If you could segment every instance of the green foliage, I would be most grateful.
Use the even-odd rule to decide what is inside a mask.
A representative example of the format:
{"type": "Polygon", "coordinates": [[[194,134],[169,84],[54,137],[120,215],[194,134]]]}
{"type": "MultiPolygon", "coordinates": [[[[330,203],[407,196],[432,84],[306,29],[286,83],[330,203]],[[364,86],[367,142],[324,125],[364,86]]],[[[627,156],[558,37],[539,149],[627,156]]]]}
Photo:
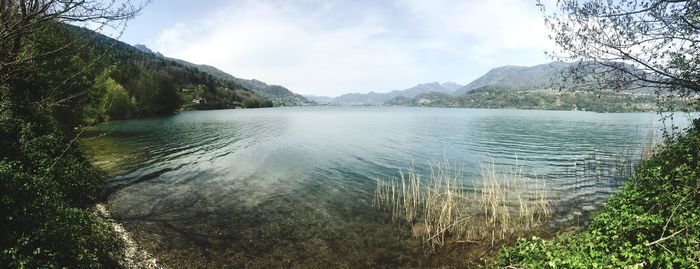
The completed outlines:
{"type": "Polygon", "coordinates": [[[107,79],[106,84],[107,91],[103,99],[105,113],[108,118],[105,120],[114,120],[125,119],[130,118],[133,113],[134,109],[133,105],[131,102],[128,92],[120,85],[115,81],[111,79],[107,79]]]}
{"type": "Polygon", "coordinates": [[[623,186],[621,192],[613,196],[602,211],[597,214],[585,230],[578,234],[562,235],[552,240],[545,240],[537,238],[527,239],[520,239],[513,245],[501,250],[499,261],[501,266],[515,265],[520,267],[541,268],[617,268],[625,267],[638,268],[700,268],[700,121],[696,120],[694,128],[689,130],[684,136],[671,139],[649,160],[645,162],[623,186]]]}
{"type": "Polygon", "coordinates": [[[94,85],[89,89],[89,93],[92,97],[92,102],[84,107],[82,112],[83,116],[83,121],[88,123],[112,120],[127,119],[134,113],[134,107],[127,91],[117,82],[111,78],[105,73],[95,79],[94,85]]]}
{"type": "Polygon", "coordinates": [[[88,161],[76,150],[68,147],[68,142],[55,126],[51,118],[28,112],[14,113],[3,108],[0,118],[0,143],[3,149],[0,154],[0,225],[3,235],[0,239],[0,268],[40,268],[75,267],[88,268],[117,267],[121,252],[121,243],[108,225],[87,210],[102,194],[103,179],[92,167],[88,161]]]}
{"type": "Polygon", "coordinates": [[[243,106],[247,108],[256,108],[261,106],[261,101],[255,98],[249,98],[244,101],[243,102],[243,106]]]}
{"type": "Polygon", "coordinates": [[[262,102],[261,101],[260,107],[273,107],[274,105],[272,101],[270,100],[266,100],[262,102]]]}
{"type": "Polygon", "coordinates": [[[180,106],[180,99],[177,93],[177,90],[171,76],[166,71],[159,71],[155,72],[143,72],[134,83],[134,98],[135,96],[137,110],[139,114],[143,115],[166,114],[174,112],[180,106]]]}

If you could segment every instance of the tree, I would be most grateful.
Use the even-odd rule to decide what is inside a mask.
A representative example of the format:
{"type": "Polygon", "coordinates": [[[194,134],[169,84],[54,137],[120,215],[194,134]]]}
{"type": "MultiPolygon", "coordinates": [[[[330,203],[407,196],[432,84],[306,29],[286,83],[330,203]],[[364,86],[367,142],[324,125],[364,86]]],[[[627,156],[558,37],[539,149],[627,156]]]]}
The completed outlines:
{"type": "Polygon", "coordinates": [[[80,36],[81,32],[75,25],[90,26],[94,31],[106,28],[121,29],[125,21],[135,17],[144,5],[135,5],[129,0],[100,1],[96,0],[0,0],[0,84],[5,86],[1,97],[12,99],[14,105],[32,106],[28,109],[39,108],[50,109],[56,106],[66,106],[69,102],[86,94],[85,87],[80,87],[80,92],[72,85],[75,81],[84,80],[83,73],[91,67],[91,63],[81,63],[82,68],[66,76],[62,74],[62,80],[53,81],[49,78],[41,82],[50,82],[39,85],[35,82],[39,75],[49,73],[42,71],[55,70],[47,65],[68,63],[78,50],[87,44],[80,36]]]}
{"type": "Polygon", "coordinates": [[[686,96],[700,94],[700,24],[700,1],[694,0],[559,0],[553,12],[548,11],[542,1],[538,0],[538,5],[545,14],[545,23],[553,31],[551,36],[560,50],[551,54],[556,58],[563,60],[574,60],[580,62],[572,73],[577,74],[574,80],[583,81],[594,81],[599,88],[616,90],[642,88],[653,88],[686,96]]]}
{"type": "Polygon", "coordinates": [[[107,88],[107,92],[105,96],[104,108],[105,110],[107,120],[113,120],[126,119],[130,118],[134,108],[131,103],[130,98],[128,94],[124,88],[115,81],[113,79],[109,78],[106,83],[107,88]]]}
{"type": "Polygon", "coordinates": [[[108,72],[104,72],[95,79],[95,83],[89,90],[89,98],[91,102],[85,106],[80,114],[83,118],[83,122],[91,123],[95,123],[106,120],[112,120],[127,119],[131,117],[134,109],[127,91],[116,81],[108,76],[108,72]]]}
{"type": "Polygon", "coordinates": [[[133,89],[136,100],[136,108],[140,115],[157,115],[170,114],[176,111],[181,102],[180,96],[171,76],[163,70],[153,71],[142,72],[136,81],[133,89]]]}

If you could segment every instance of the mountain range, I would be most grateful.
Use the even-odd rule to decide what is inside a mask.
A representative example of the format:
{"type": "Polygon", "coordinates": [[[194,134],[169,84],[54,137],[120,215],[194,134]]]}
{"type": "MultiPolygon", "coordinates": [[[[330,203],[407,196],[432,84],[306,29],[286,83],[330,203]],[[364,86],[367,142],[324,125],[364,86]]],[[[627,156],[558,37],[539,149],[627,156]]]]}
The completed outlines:
{"type": "MultiPolygon", "coordinates": [[[[494,68],[480,77],[465,85],[450,82],[442,83],[434,82],[422,84],[403,90],[396,90],[385,93],[349,93],[337,97],[305,96],[319,104],[336,105],[369,105],[457,107],[543,109],[562,110],[580,110],[604,112],[652,111],[658,108],[654,89],[646,88],[633,88],[626,90],[600,90],[587,83],[580,87],[565,79],[572,69],[580,67],[578,63],[555,62],[527,67],[523,66],[505,66],[494,68]],[[555,89],[554,84],[571,90],[562,91],[555,89]]],[[[586,68],[597,68],[598,65],[582,65],[586,68]]]]}
{"type": "Polygon", "coordinates": [[[405,90],[396,90],[385,93],[370,92],[368,93],[349,93],[337,97],[315,96],[308,95],[307,98],[320,104],[341,105],[394,105],[401,102],[388,102],[394,99],[401,100],[406,100],[414,98],[420,95],[430,94],[433,97],[441,96],[441,100],[450,96],[459,96],[480,88],[488,86],[528,88],[543,88],[555,82],[562,82],[561,74],[574,65],[573,63],[557,62],[549,63],[529,67],[521,66],[505,66],[494,68],[475,80],[465,85],[452,82],[439,83],[435,82],[420,84],[405,90]]]}
{"type": "MultiPolygon", "coordinates": [[[[452,82],[439,83],[435,82],[420,84],[406,90],[396,90],[385,93],[370,92],[366,93],[348,93],[337,97],[315,96],[306,96],[307,98],[320,104],[337,105],[424,105],[432,100],[434,104],[450,103],[454,105],[454,101],[446,101],[451,98],[458,98],[469,94],[479,89],[491,90],[502,89],[519,89],[519,91],[532,91],[552,88],[553,85],[567,85],[564,75],[577,66],[577,63],[555,61],[549,63],[532,66],[505,66],[494,68],[466,85],[462,85],[452,82]]],[[[624,92],[647,94],[653,93],[655,89],[644,88],[624,92]]]]}
{"type": "Polygon", "coordinates": [[[349,93],[336,97],[314,96],[308,95],[306,97],[320,104],[345,105],[381,105],[390,100],[398,97],[411,98],[421,94],[433,92],[446,93],[450,93],[463,87],[464,86],[453,82],[438,83],[440,82],[432,82],[430,83],[419,84],[413,87],[403,90],[396,90],[385,93],[378,93],[374,92],[364,93],[349,93]]]}
{"type": "MultiPolygon", "coordinates": [[[[278,106],[331,105],[391,105],[414,106],[488,107],[507,107],[561,109],[561,96],[556,97],[558,101],[556,107],[549,104],[553,95],[549,94],[545,90],[556,84],[561,85],[565,84],[564,74],[577,64],[557,61],[528,67],[524,66],[504,66],[491,69],[487,73],[467,84],[463,85],[453,82],[433,82],[420,84],[404,90],[395,90],[384,93],[373,92],[365,93],[349,93],[334,97],[308,95],[304,96],[295,93],[284,87],[277,85],[271,85],[255,79],[244,79],[236,77],[212,66],[195,64],[179,59],[169,58],[151,50],[144,45],[136,44],[134,48],[157,57],[167,59],[198,70],[221,80],[232,82],[261,96],[278,106]],[[527,98],[529,102],[522,102],[527,98]],[[514,95],[519,97],[513,100],[514,95]]],[[[643,106],[634,107],[634,111],[648,109],[649,100],[643,99],[643,106]]],[[[602,110],[610,110],[621,111],[627,109],[623,107],[603,106],[602,110]]],[[[576,97],[572,97],[571,103],[565,103],[564,107],[576,107],[576,97]]],[[[640,91],[624,93],[640,93],[649,94],[654,89],[644,89],[640,91]]],[[[579,106],[583,105],[585,109],[595,107],[587,103],[578,102],[579,106]]],[[[632,99],[629,103],[636,102],[632,99]]],[[[600,110],[600,106],[594,108],[600,110]]]]}

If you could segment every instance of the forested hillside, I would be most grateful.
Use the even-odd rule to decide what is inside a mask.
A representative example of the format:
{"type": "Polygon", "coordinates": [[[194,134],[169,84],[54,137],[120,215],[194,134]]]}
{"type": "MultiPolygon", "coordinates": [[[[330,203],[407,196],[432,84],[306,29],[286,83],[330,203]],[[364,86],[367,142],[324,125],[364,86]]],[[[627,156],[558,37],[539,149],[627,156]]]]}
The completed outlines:
{"type": "Polygon", "coordinates": [[[69,43],[74,44],[65,52],[67,57],[60,57],[43,63],[42,70],[32,82],[37,84],[37,88],[44,92],[30,98],[42,98],[42,101],[50,101],[49,105],[61,123],[69,126],[102,121],[172,113],[182,109],[249,108],[273,106],[269,100],[234,82],[218,79],[197,69],[151,54],[143,52],[127,44],[89,30],[63,24],[55,24],[53,33],[47,33],[44,38],[46,46],[56,46],[69,43]],[[40,86],[43,82],[56,83],[64,80],[69,87],[61,92],[51,92],[52,87],[48,85],[40,86]]]}
{"type": "Polygon", "coordinates": [[[93,71],[86,74],[95,81],[91,93],[96,101],[89,104],[85,116],[89,118],[106,119],[121,119],[140,116],[171,113],[180,109],[198,109],[235,108],[239,107],[248,108],[272,106],[270,101],[235,82],[219,79],[197,69],[153,54],[145,53],[127,44],[87,30],[70,27],[76,32],[75,38],[81,38],[89,43],[80,49],[91,54],[81,60],[88,64],[94,64],[93,71]]]}
{"type": "MultiPolygon", "coordinates": [[[[168,58],[189,67],[193,67],[214,77],[222,80],[236,83],[260,95],[273,102],[274,106],[298,106],[313,105],[317,104],[301,95],[297,94],[282,86],[276,85],[270,85],[264,82],[254,79],[244,79],[236,77],[221,70],[215,67],[207,65],[202,65],[194,64],[180,59],[168,58]]],[[[157,55],[159,53],[153,53],[157,55]]]]}

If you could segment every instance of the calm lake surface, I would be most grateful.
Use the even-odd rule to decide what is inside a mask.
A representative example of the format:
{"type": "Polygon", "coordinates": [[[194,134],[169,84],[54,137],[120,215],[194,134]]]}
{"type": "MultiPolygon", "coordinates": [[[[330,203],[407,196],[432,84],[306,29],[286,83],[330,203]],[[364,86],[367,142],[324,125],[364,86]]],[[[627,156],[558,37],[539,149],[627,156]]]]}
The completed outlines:
{"type": "Polygon", "coordinates": [[[480,166],[493,160],[498,168],[508,169],[518,162],[524,166],[524,172],[542,176],[558,199],[554,223],[574,221],[599,207],[620,182],[586,178],[579,170],[585,165],[603,165],[605,160],[637,153],[650,129],[660,127],[659,115],[652,113],[605,114],[581,112],[467,109],[370,107],[314,107],[184,112],[173,116],[105,123],[91,129],[80,144],[97,166],[110,173],[109,185],[116,189],[107,202],[113,216],[132,230],[147,249],[175,267],[268,267],[329,268],[404,267],[458,265],[457,261],[424,254],[423,248],[406,229],[392,223],[390,215],[371,207],[376,179],[394,177],[411,162],[417,171],[428,174],[430,163],[447,159],[463,172],[463,182],[468,186],[479,179],[480,166]]]}

